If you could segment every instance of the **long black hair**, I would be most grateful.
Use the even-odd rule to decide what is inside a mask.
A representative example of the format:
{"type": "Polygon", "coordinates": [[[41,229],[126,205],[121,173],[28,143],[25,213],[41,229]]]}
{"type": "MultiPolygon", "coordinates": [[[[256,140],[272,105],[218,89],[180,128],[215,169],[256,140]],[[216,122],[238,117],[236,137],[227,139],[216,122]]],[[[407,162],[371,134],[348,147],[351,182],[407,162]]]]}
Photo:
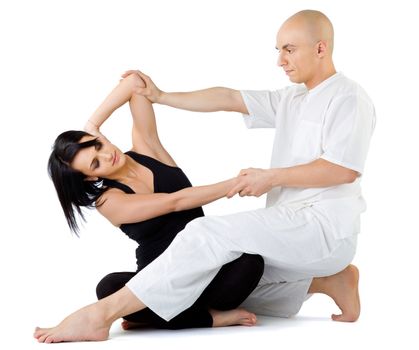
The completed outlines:
{"type": "Polygon", "coordinates": [[[97,202],[99,197],[108,189],[102,185],[103,178],[95,181],[86,180],[87,176],[81,172],[73,169],[70,165],[77,153],[82,149],[98,145],[101,142],[96,138],[86,142],[80,142],[83,136],[93,136],[83,131],[78,131],[70,130],[59,135],[55,141],[52,150],[48,163],[48,173],[53,182],[68,224],[71,230],[78,236],[79,229],[75,214],[75,210],[85,222],[85,219],[81,207],[93,208],[101,205],[97,202]]]}

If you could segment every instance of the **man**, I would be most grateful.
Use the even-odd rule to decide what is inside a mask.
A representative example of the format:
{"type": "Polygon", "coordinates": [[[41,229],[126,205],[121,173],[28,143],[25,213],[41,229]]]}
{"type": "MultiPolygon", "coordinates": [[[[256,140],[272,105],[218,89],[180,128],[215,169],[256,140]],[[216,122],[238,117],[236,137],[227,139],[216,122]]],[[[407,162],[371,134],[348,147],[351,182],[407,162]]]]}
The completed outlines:
{"type": "Polygon", "coordinates": [[[237,258],[244,252],[263,255],[265,262],[265,272],[260,285],[243,305],[251,311],[287,317],[298,312],[307,295],[318,292],[331,296],[342,311],[342,315],[331,315],[335,321],[354,321],[359,317],[358,272],[355,266],[349,265],[355,253],[360,214],[366,209],[361,193],[360,183],[370,140],[375,124],[374,106],[361,87],[336,71],[332,60],[333,44],[333,27],[328,18],[318,11],[305,10],[297,13],[284,22],[277,34],[278,64],[296,85],[277,91],[240,91],[224,88],[214,88],[187,93],[166,93],[158,89],[148,76],[136,71],[129,71],[124,74],[139,74],[147,86],[138,88],[138,92],[154,102],[195,111],[230,111],[241,112],[248,127],[271,127],[276,129],[276,133],[270,169],[247,169],[240,172],[240,181],[228,195],[257,196],[268,193],[266,208],[220,217],[206,217],[191,221],[163,254],[139,273],[120,291],[71,315],[55,328],[36,330],[35,337],[40,341],[51,342],[75,340],[101,340],[107,338],[111,323],[118,318],[147,307],[168,321],[191,305],[214,277],[222,265],[237,258]]]}

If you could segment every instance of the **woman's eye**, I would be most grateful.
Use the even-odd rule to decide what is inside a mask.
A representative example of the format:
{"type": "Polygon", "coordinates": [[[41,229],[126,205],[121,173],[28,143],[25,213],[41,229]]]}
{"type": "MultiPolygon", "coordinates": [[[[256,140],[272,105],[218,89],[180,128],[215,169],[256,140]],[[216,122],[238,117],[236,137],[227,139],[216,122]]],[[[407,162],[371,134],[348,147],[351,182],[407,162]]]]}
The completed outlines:
{"type": "Polygon", "coordinates": [[[99,142],[95,144],[95,148],[96,150],[100,150],[102,147],[102,143],[99,142]]]}

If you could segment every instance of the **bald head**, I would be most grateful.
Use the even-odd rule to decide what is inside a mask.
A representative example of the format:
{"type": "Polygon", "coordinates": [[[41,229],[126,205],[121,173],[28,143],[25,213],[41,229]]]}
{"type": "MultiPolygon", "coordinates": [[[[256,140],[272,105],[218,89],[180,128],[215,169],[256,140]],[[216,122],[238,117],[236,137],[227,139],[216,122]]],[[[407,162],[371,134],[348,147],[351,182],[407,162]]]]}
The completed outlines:
{"type": "Polygon", "coordinates": [[[305,10],[298,12],[286,20],[281,27],[280,31],[299,31],[301,36],[306,40],[314,44],[320,41],[324,42],[328,45],[330,55],[332,54],[333,50],[334,33],[332,24],[328,17],[319,11],[311,10],[305,10]]]}
{"type": "Polygon", "coordinates": [[[291,81],[297,83],[304,83],[309,90],[314,87],[329,77],[336,73],[332,58],[333,46],[333,27],[329,19],[322,12],[311,10],[304,10],[293,15],[284,22],[278,32],[276,46],[279,52],[278,64],[286,73],[291,81]]]}

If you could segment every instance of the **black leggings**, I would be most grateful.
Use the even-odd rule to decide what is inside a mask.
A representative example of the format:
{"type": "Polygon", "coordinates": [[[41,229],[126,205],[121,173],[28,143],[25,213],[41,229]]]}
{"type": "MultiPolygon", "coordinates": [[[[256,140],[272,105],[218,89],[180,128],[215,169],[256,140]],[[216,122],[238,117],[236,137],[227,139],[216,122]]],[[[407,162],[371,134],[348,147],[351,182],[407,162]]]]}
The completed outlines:
{"type": "MultiPolygon", "coordinates": [[[[148,308],[147,308],[124,317],[125,320],[142,324],[142,326],[163,329],[175,329],[208,327],[212,327],[213,323],[212,317],[208,310],[210,309],[223,310],[229,310],[237,308],[250,294],[256,287],[264,271],[264,259],[259,255],[242,254],[239,258],[223,266],[212,281],[193,305],[169,321],[164,320],[148,308]]],[[[96,291],[98,299],[104,298],[122,288],[136,273],[134,272],[116,272],[107,275],[101,280],[97,286],[96,291]]]]}

